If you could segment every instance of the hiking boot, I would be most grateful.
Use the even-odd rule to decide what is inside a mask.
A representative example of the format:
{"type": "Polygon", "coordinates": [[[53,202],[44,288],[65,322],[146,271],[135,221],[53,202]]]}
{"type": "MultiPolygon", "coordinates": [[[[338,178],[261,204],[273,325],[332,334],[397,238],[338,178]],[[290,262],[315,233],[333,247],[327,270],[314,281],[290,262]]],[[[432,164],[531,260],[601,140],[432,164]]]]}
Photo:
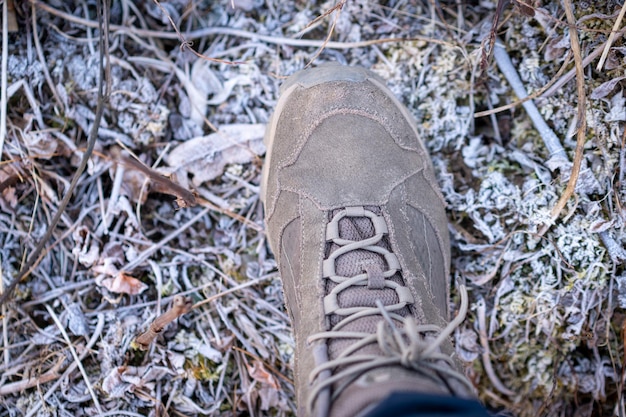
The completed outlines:
{"type": "Polygon", "coordinates": [[[295,336],[295,383],[300,417],[312,415],[346,417],[363,415],[392,392],[417,392],[472,397],[473,389],[455,361],[449,336],[462,321],[467,307],[467,297],[463,291],[461,311],[450,324],[448,316],[450,247],[444,205],[427,151],[418,136],[415,123],[408,111],[373,73],[363,69],[333,65],[299,72],[286,81],[266,132],[267,155],[263,171],[261,196],[265,206],[267,237],[277,260],[295,336]]]}

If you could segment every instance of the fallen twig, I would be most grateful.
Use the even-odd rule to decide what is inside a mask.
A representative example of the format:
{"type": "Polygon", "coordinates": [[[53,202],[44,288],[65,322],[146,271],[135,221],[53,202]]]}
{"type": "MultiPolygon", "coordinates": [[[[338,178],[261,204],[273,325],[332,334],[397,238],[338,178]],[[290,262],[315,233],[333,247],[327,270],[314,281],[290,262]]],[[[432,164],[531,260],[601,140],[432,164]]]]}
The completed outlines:
{"type": "Polygon", "coordinates": [[[205,208],[191,219],[173,232],[158,242],[142,252],[130,262],[120,269],[122,271],[130,271],[142,263],[155,252],[188,228],[205,216],[210,210],[209,208],[205,208]]]}
{"type": "Polygon", "coordinates": [[[39,375],[35,375],[20,381],[5,384],[0,387],[0,396],[3,396],[13,394],[20,393],[30,388],[58,379],[61,375],[59,370],[65,359],[65,357],[61,357],[51,368],[43,374],[39,375]]]}
{"type": "MultiPolygon", "coordinates": [[[[579,175],[581,166],[586,135],[586,117],[585,113],[586,99],[584,81],[584,70],[576,24],[572,8],[571,0],[564,0],[564,5],[568,22],[570,27],[570,41],[574,58],[576,73],[576,80],[578,101],[577,106],[577,140],[574,159],[571,174],[564,192],[551,212],[551,218],[552,222],[557,218],[571,196],[574,192],[579,175]]],[[[550,225],[546,225],[540,234],[543,234],[550,225]]]]}
{"type": "Polygon", "coordinates": [[[477,315],[479,338],[483,351],[481,356],[485,372],[493,386],[495,388],[501,393],[510,397],[514,397],[515,393],[506,387],[499,379],[494,370],[491,362],[489,345],[487,333],[486,316],[486,308],[484,300],[480,300],[477,309],[477,315]]]}
{"type": "MultiPolygon", "coordinates": [[[[442,40],[434,38],[422,36],[412,36],[408,38],[387,38],[361,41],[349,42],[330,41],[326,43],[322,40],[299,39],[287,38],[278,36],[264,35],[238,29],[223,27],[211,27],[191,31],[186,34],[186,39],[198,39],[214,35],[222,35],[240,37],[248,39],[253,39],[275,45],[282,45],[298,47],[320,47],[325,44],[325,48],[344,50],[365,47],[377,44],[394,43],[413,41],[421,41],[443,45],[453,48],[458,48],[458,46],[442,40]]],[[[176,33],[161,31],[142,29],[119,25],[110,25],[110,30],[125,32],[140,36],[161,39],[179,39],[176,33]]],[[[97,23],[87,19],[80,18],[55,9],[37,0],[29,0],[37,5],[37,7],[66,20],[89,27],[97,27],[97,23]]]]}
{"type": "Polygon", "coordinates": [[[191,310],[192,306],[190,299],[182,296],[175,296],[173,300],[172,305],[169,310],[159,316],[150,324],[149,329],[137,337],[134,341],[136,347],[142,350],[147,350],[156,337],[161,333],[164,328],[179,317],[191,310]]]}
{"type": "Polygon", "coordinates": [[[138,336],[134,341],[134,345],[141,350],[147,350],[152,342],[165,327],[173,321],[192,310],[222,297],[226,295],[254,285],[266,279],[274,276],[273,274],[266,277],[254,280],[241,284],[200,301],[192,305],[190,299],[183,295],[197,291],[197,289],[187,291],[178,295],[174,296],[170,309],[156,318],[151,324],[148,330],[138,336]]]}
{"type": "Polygon", "coordinates": [[[170,23],[170,24],[178,36],[179,40],[181,44],[179,49],[189,51],[198,57],[207,61],[225,64],[230,65],[243,64],[243,62],[234,62],[206,56],[196,51],[192,47],[192,42],[188,41],[180,31],[171,16],[158,0],[153,0],[170,23]]]}
{"type": "MultiPolygon", "coordinates": [[[[566,73],[563,77],[550,88],[541,95],[541,98],[546,98],[551,96],[557,92],[561,90],[561,88],[575,76],[576,72],[576,67],[566,73]]],[[[582,63],[584,67],[588,65],[601,54],[608,43],[608,40],[598,47],[591,53],[587,57],[583,59],[582,63]]],[[[618,32],[617,32],[616,36],[623,36],[626,32],[626,27],[624,27],[618,32]]]]}
{"type": "Polygon", "coordinates": [[[31,8],[32,25],[32,29],[34,33],[33,39],[35,47],[36,52],[41,64],[41,68],[51,93],[56,101],[57,105],[61,107],[63,103],[59,96],[51,77],[48,68],[47,61],[44,56],[39,39],[39,35],[37,29],[38,26],[37,21],[37,15],[34,3],[31,8]]]}
{"type": "Polygon", "coordinates": [[[532,100],[539,97],[553,85],[558,82],[570,63],[570,57],[569,53],[564,59],[564,61],[560,68],[552,79],[544,86],[542,88],[527,96],[511,103],[495,108],[479,112],[474,113],[475,118],[483,117],[487,116],[504,111],[514,108],[522,104],[527,101],[532,100]]]}
{"type": "Polygon", "coordinates": [[[491,27],[488,35],[483,41],[481,46],[481,52],[480,69],[482,74],[488,68],[489,58],[493,51],[497,36],[497,31],[502,13],[504,8],[508,2],[507,0],[498,0],[494,14],[491,27]]]}
{"type": "Polygon", "coordinates": [[[123,154],[120,158],[121,163],[133,169],[138,170],[147,176],[151,180],[155,191],[166,194],[177,196],[177,203],[179,207],[184,208],[191,207],[196,205],[196,199],[193,193],[150,168],[132,157],[123,154]]]}
{"type": "MultiPolygon", "coordinates": [[[[567,155],[554,131],[549,127],[543,118],[532,100],[522,102],[522,104],[533,124],[539,133],[545,144],[551,158],[558,158],[564,162],[568,161],[567,155]]],[[[493,52],[494,58],[500,70],[507,80],[520,100],[524,100],[528,95],[524,86],[503,45],[499,42],[497,42],[493,52]]]]}
{"type": "Polygon", "coordinates": [[[306,65],[305,68],[310,67],[323,51],[331,38],[345,2],[345,0],[342,0],[334,6],[310,23],[311,25],[320,19],[334,12],[336,12],[332,21],[326,37],[323,43],[316,52],[306,65]]]}
{"type": "Polygon", "coordinates": [[[8,62],[8,2],[4,0],[2,7],[2,51],[0,73],[0,151],[0,162],[2,159],[2,155],[6,132],[7,97],[7,86],[8,76],[7,72],[8,62]]]}

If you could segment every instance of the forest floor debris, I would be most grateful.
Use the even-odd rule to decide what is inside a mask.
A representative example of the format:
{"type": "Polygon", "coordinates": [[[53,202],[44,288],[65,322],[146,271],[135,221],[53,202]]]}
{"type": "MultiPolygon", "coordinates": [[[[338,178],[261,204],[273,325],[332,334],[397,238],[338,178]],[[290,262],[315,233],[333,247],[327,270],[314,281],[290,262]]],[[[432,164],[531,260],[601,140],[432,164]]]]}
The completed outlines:
{"type": "Polygon", "coordinates": [[[455,335],[456,349],[486,405],[513,416],[623,415],[626,308],[626,208],[626,80],[625,5],[616,0],[510,2],[394,1],[383,4],[367,0],[308,2],[237,0],[202,2],[184,0],[112,1],[108,15],[106,101],[93,152],[65,210],[58,209],[87,150],[89,133],[98,119],[100,29],[95,1],[3,1],[2,80],[0,141],[0,290],[9,300],[1,305],[0,416],[167,415],[293,415],[295,408],[291,366],[293,343],[275,263],[266,243],[258,189],[264,150],[261,138],[284,78],[298,70],[328,62],[364,66],[379,74],[417,119],[420,132],[430,151],[448,209],[453,248],[453,285],[461,281],[469,290],[470,314],[455,335]],[[51,233],[36,267],[19,283],[15,278],[49,229],[51,233]],[[578,179],[562,209],[555,209],[571,177],[578,179]],[[188,312],[169,310],[177,298],[195,306],[188,312]],[[150,341],[137,350],[136,336],[150,332],[150,341]],[[167,318],[166,328],[149,327],[156,317],[167,318]],[[47,227],[58,212],[60,221],[54,229],[47,227]]]}

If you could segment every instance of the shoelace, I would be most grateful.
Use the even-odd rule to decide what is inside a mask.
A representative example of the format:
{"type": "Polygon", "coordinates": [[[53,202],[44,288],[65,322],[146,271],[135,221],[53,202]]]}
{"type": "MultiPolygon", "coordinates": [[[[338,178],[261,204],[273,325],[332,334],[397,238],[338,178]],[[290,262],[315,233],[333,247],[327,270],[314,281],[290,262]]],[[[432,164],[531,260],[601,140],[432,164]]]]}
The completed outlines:
{"type": "Polygon", "coordinates": [[[335,215],[328,224],[326,234],[328,240],[340,246],[323,263],[323,276],[337,284],[324,299],[325,314],[337,314],[345,317],[329,331],[317,333],[308,338],[309,343],[317,340],[348,339],[356,340],[337,357],[314,368],[309,377],[311,382],[316,382],[309,395],[308,409],[310,413],[317,398],[326,390],[341,380],[341,385],[335,387],[331,401],[337,398],[345,388],[361,375],[376,368],[400,365],[426,376],[433,373],[458,380],[471,392],[472,388],[464,375],[454,370],[455,366],[450,356],[441,353],[440,347],[465,319],[468,307],[467,291],[464,286],[460,286],[461,305],[457,316],[443,329],[435,325],[418,325],[413,317],[404,317],[394,312],[414,302],[411,292],[408,288],[386,279],[396,274],[400,269],[400,264],[394,254],[380,246],[376,246],[388,232],[385,219],[362,207],[348,207],[335,215]],[[338,276],[335,272],[335,262],[339,256],[358,249],[367,250],[383,256],[389,268],[381,274],[368,272],[351,277],[338,276]],[[379,300],[376,307],[362,307],[340,308],[338,301],[338,294],[352,285],[380,288],[393,288],[396,292],[399,300],[396,304],[384,305],[379,300]],[[374,227],[374,236],[359,241],[355,241],[339,238],[339,221],[345,217],[369,217],[374,227]],[[340,330],[347,324],[357,319],[370,315],[380,315],[383,319],[378,323],[376,333],[366,333],[340,330]],[[371,344],[377,344],[383,354],[354,354],[360,349],[371,344]],[[340,372],[333,374],[333,369],[343,368],[340,372]],[[403,323],[401,329],[394,323],[403,323]]]}

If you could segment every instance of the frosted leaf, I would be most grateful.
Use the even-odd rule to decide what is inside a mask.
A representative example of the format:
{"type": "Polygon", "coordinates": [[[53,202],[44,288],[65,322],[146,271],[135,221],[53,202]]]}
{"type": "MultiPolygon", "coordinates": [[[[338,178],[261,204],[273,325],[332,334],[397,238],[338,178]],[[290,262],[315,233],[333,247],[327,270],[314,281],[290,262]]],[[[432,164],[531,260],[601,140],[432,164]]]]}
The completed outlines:
{"type": "Polygon", "coordinates": [[[528,155],[524,153],[519,150],[515,150],[508,155],[514,161],[520,164],[521,166],[533,169],[535,173],[539,179],[543,184],[550,184],[552,180],[552,176],[548,170],[544,167],[531,159],[528,155]]]}
{"type": "MultiPolygon", "coordinates": [[[[104,287],[114,293],[122,293],[132,295],[140,294],[149,288],[146,284],[122,271],[118,271],[114,276],[108,276],[101,273],[96,279],[96,284],[104,287]]],[[[91,269],[97,273],[102,271],[99,265],[91,269]]]]}
{"type": "Polygon", "coordinates": [[[605,121],[607,122],[626,121],[626,97],[622,94],[624,93],[620,92],[611,97],[611,104],[609,112],[605,115],[605,121]]]}
{"type": "Polygon", "coordinates": [[[89,325],[85,316],[83,312],[78,303],[71,303],[67,308],[66,312],[67,314],[66,318],[69,330],[73,334],[77,336],[88,336],[90,333],[89,329],[89,325]]]}
{"type": "Polygon", "coordinates": [[[610,94],[621,80],[626,79],[626,76],[620,76],[622,77],[617,77],[603,83],[594,89],[589,96],[590,99],[594,100],[603,98],[610,94]]]}
{"type": "Polygon", "coordinates": [[[22,137],[26,148],[30,156],[35,158],[50,159],[56,152],[58,143],[56,139],[50,134],[46,132],[31,130],[28,132],[26,128],[22,137]]]}
{"type": "Polygon", "coordinates": [[[265,124],[235,124],[220,127],[220,131],[207,136],[197,137],[183,143],[172,150],[166,157],[166,161],[171,167],[176,168],[185,175],[189,174],[193,176],[193,185],[198,186],[204,182],[214,179],[222,174],[227,164],[239,164],[251,162],[254,157],[265,153],[265,148],[262,142],[265,129],[265,124]]]}
{"type": "Polygon", "coordinates": [[[125,383],[121,378],[121,371],[123,371],[123,367],[115,367],[106,375],[102,382],[101,386],[103,391],[108,394],[108,398],[119,398],[123,397],[128,389],[129,384],[125,383]]]}
{"type": "Polygon", "coordinates": [[[469,140],[469,144],[462,149],[462,154],[466,165],[471,168],[474,168],[482,164],[481,163],[489,153],[489,148],[482,143],[482,139],[479,137],[474,137],[469,140]]]}

